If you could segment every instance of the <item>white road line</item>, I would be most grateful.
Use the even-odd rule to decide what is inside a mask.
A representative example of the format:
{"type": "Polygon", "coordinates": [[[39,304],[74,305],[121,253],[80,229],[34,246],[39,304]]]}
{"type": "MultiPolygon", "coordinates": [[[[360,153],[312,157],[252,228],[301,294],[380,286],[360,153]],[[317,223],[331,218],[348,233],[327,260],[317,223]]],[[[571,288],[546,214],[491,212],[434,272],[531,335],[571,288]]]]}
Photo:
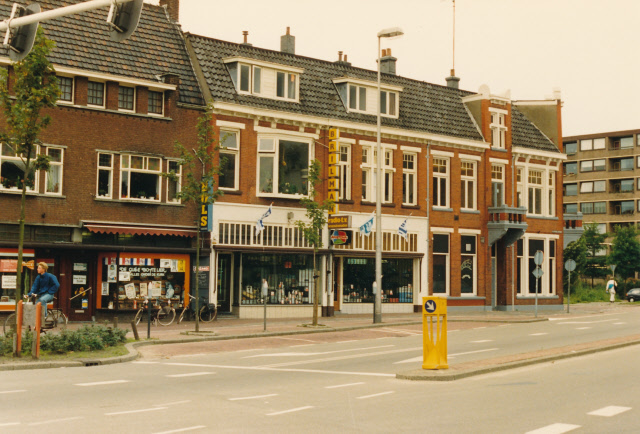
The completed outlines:
{"type": "Polygon", "coordinates": [[[308,409],[315,408],[312,406],[304,406],[306,407],[301,407],[283,411],[265,414],[268,416],[272,416],[284,414],[294,412],[300,411],[308,409]]]}
{"type": "Polygon", "coordinates": [[[312,356],[332,354],[359,351],[375,349],[394,347],[396,345],[381,345],[383,346],[378,346],[359,348],[355,348],[322,352],[295,352],[277,353],[261,354],[242,357],[245,358],[272,357],[287,356],[312,356]]]}
{"type": "MultiPolygon", "coordinates": [[[[550,317],[549,319],[548,317],[548,321],[567,321],[567,317],[554,318],[556,317],[550,317]]],[[[586,318],[593,318],[593,315],[587,315],[583,316],[577,317],[572,317],[571,320],[581,319],[586,318]]],[[[609,314],[602,314],[598,315],[599,317],[608,316],[619,315],[619,313],[611,313],[609,314]]]]}
{"type": "MultiPolygon", "coordinates": [[[[311,344],[305,344],[293,345],[288,348],[295,348],[311,346],[315,345],[315,343],[311,344]]],[[[325,343],[323,342],[316,342],[319,343],[325,343]]]]}
{"type": "Polygon", "coordinates": [[[594,321],[566,321],[559,323],[558,324],[558,325],[577,324],[591,324],[604,323],[609,322],[616,321],[619,319],[615,319],[611,318],[613,319],[609,319],[594,321]]]}
{"type": "Polygon", "coordinates": [[[580,425],[576,425],[559,423],[554,423],[556,424],[549,425],[545,427],[532,431],[527,432],[526,434],[560,434],[568,432],[576,429],[581,427],[580,425]]]}
{"type": "Polygon", "coordinates": [[[352,386],[366,384],[363,382],[358,382],[354,383],[350,383],[338,385],[329,386],[325,386],[326,389],[333,389],[337,388],[348,387],[352,386]]]}
{"type": "Polygon", "coordinates": [[[80,416],[77,417],[73,417],[57,419],[49,420],[38,422],[34,422],[27,424],[30,426],[36,426],[43,425],[51,423],[55,423],[64,422],[72,420],[84,419],[80,416]]]}
{"type": "Polygon", "coordinates": [[[498,348],[492,348],[488,349],[478,350],[473,351],[458,353],[454,353],[449,355],[449,357],[453,357],[463,355],[479,353],[498,350],[498,348]]]}
{"type": "Polygon", "coordinates": [[[253,399],[259,399],[269,397],[278,396],[278,394],[269,394],[265,395],[262,395],[245,397],[231,398],[229,398],[229,401],[248,400],[253,399]]]}
{"type": "Polygon", "coordinates": [[[609,406],[590,412],[586,414],[590,415],[607,417],[611,417],[627,411],[631,409],[630,407],[613,406],[609,406]]]}
{"type": "Polygon", "coordinates": [[[339,344],[346,343],[357,342],[357,340],[349,340],[345,341],[343,341],[335,342],[339,344]]]}
{"type": "Polygon", "coordinates": [[[585,330],[593,328],[591,327],[580,327],[576,328],[576,330],[585,330]]]}
{"type": "Polygon", "coordinates": [[[194,376],[198,376],[215,374],[215,372],[193,372],[195,373],[176,374],[166,375],[166,377],[173,378],[187,377],[194,376]]]}
{"type": "Polygon", "coordinates": [[[220,365],[192,364],[184,363],[166,363],[166,365],[173,366],[193,366],[223,369],[251,370],[262,371],[285,372],[316,373],[336,375],[358,375],[363,376],[386,377],[396,377],[396,374],[373,373],[367,372],[337,371],[304,369],[282,369],[260,366],[242,366],[220,365]]]}
{"type": "Polygon", "coordinates": [[[307,339],[296,338],[284,337],[274,337],[274,339],[290,340],[308,342],[315,343],[318,342],[313,340],[307,339]]]}
{"type": "Polygon", "coordinates": [[[161,362],[153,361],[134,361],[131,363],[136,364],[157,364],[161,362]]]}
{"type": "Polygon", "coordinates": [[[188,427],[184,428],[167,431],[159,432],[153,434],[167,434],[183,432],[206,428],[207,427],[203,425],[199,425],[199,426],[188,427]]]}
{"type": "MultiPolygon", "coordinates": [[[[486,349],[480,350],[461,353],[451,354],[448,355],[449,358],[455,358],[455,356],[465,355],[470,354],[479,353],[498,350],[498,348],[493,348],[489,349],[486,349]]],[[[402,364],[407,363],[422,362],[423,360],[423,355],[416,357],[396,362],[392,363],[395,364],[402,364]]]]}
{"type": "Polygon", "coordinates": [[[389,392],[384,392],[376,394],[369,395],[358,397],[356,398],[359,399],[367,399],[371,398],[385,395],[392,394],[395,392],[393,391],[387,391],[389,392]]]}
{"type": "Polygon", "coordinates": [[[549,333],[543,332],[539,333],[528,334],[530,335],[528,336],[539,336],[546,335],[549,333]]]}
{"type": "Polygon", "coordinates": [[[493,340],[479,340],[475,341],[471,341],[471,343],[480,343],[493,342],[493,340]]]}
{"type": "Polygon", "coordinates": [[[478,327],[472,328],[472,330],[476,330],[488,328],[485,326],[481,326],[483,327],[478,327]]]}
{"type": "Polygon", "coordinates": [[[118,384],[131,382],[128,380],[113,380],[111,381],[94,382],[90,383],[80,383],[74,385],[76,386],[94,386],[105,385],[118,384]]]}
{"type": "Polygon", "coordinates": [[[184,401],[179,401],[166,403],[162,404],[154,404],[154,406],[159,406],[157,407],[176,405],[188,403],[193,401],[189,400],[182,400],[184,401]]]}
{"type": "Polygon", "coordinates": [[[0,427],[11,426],[21,425],[20,424],[20,422],[10,422],[8,423],[0,423],[0,427]]]}
{"type": "Polygon", "coordinates": [[[134,410],[123,411],[119,412],[105,413],[105,416],[111,416],[118,415],[131,414],[147,412],[154,411],[162,410],[166,410],[168,408],[166,407],[155,407],[151,408],[134,410]]]}
{"type": "Polygon", "coordinates": [[[617,322],[612,325],[624,325],[627,323],[625,322],[617,322]]]}
{"type": "Polygon", "coordinates": [[[307,360],[302,360],[291,362],[285,362],[276,364],[266,365],[261,366],[267,368],[276,368],[304,364],[318,363],[359,358],[382,355],[414,351],[418,349],[422,350],[422,346],[410,348],[376,352],[368,353],[364,353],[341,356],[307,360]]]}
{"type": "Polygon", "coordinates": [[[0,391],[0,394],[19,393],[22,392],[26,392],[26,390],[9,390],[7,391],[0,391]]]}
{"type": "Polygon", "coordinates": [[[423,333],[409,330],[395,329],[382,328],[380,329],[373,329],[370,331],[377,332],[383,332],[401,334],[416,335],[420,335],[423,333]]]}

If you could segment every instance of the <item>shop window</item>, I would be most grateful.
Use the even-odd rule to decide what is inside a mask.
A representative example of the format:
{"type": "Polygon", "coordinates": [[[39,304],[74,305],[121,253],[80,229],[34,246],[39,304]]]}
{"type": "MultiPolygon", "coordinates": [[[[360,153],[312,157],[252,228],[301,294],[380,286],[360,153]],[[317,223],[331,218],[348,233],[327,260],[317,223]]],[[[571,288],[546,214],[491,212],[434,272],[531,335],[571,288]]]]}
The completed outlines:
{"type": "Polygon", "coordinates": [[[121,183],[120,198],[150,201],[160,201],[160,189],[161,159],[157,157],[153,157],[124,154],[120,157],[121,163],[120,173],[121,183]]]}
{"type": "MultiPolygon", "coordinates": [[[[0,190],[11,191],[21,191],[22,187],[22,180],[24,179],[26,164],[26,158],[22,155],[18,155],[13,146],[2,142],[0,149],[0,190]]],[[[37,178],[37,171],[31,170],[26,183],[28,192],[36,192],[37,178]]],[[[37,153],[37,147],[33,147],[31,158],[32,165],[37,153]]]]}
{"type": "Polygon", "coordinates": [[[476,293],[477,278],[476,280],[477,267],[476,236],[462,235],[461,240],[461,290],[461,295],[472,295],[476,293]]]}
{"type": "Polygon", "coordinates": [[[100,82],[88,81],[88,97],[87,104],[93,106],[104,107],[105,103],[104,99],[105,89],[104,83],[100,82]]]}
{"type": "MultiPolygon", "coordinates": [[[[371,258],[344,257],[343,262],[343,277],[342,287],[343,289],[343,303],[373,303],[375,298],[372,290],[375,279],[375,260],[371,258]]],[[[413,259],[394,259],[390,258],[384,260],[382,264],[382,283],[381,302],[386,303],[413,303],[413,259]]]]}
{"type": "Polygon", "coordinates": [[[47,154],[49,157],[49,168],[46,173],[45,178],[45,193],[53,195],[61,195],[62,193],[63,172],[64,154],[64,150],[61,148],[47,147],[47,154]]]}
{"type": "Polygon", "coordinates": [[[339,147],[340,149],[339,158],[337,166],[339,182],[339,200],[351,200],[351,145],[340,143],[339,147]]]}
{"type": "Polygon", "coordinates": [[[239,164],[240,160],[239,155],[239,131],[222,130],[221,128],[219,140],[220,150],[219,152],[221,161],[220,168],[221,172],[219,176],[219,188],[224,189],[235,190],[239,189],[239,164]]]}
{"type": "Polygon", "coordinates": [[[112,198],[113,169],[114,159],[114,155],[106,153],[98,153],[98,168],[97,191],[97,196],[103,198],[112,198]]]}
{"type": "Polygon", "coordinates": [[[433,294],[448,294],[449,288],[449,234],[433,234],[433,294]]]}
{"type": "Polygon", "coordinates": [[[461,209],[472,210],[476,210],[476,163],[472,161],[461,161],[461,209]]]}
{"type": "Polygon", "coordinates": [[[148,90],[148,113],[155,115],[163,115],[164,109],[164,93],[162,92],[148,90]]]}
{"type": "Polygon", "coordinates": [[[416,205],[417,201],[417,196],[416,192],[417,188],[417,173],[416,154],[412,153],[403,153],[403,204],[408,205],[416,205]]]}
{"type": "Polygon", "coordinates": [[[259,195],[283,195],[296,196],[308,194],[308,178],[309,160],[311,144],[307,142],[302,142],[272,137],[260,137],[258,141],[258,171],[259,175],[258,184],[259,195]]]}
{"type": "Polygon", "coordinates": [[[434,207],[440,207],[449,208],[449,159],[445,158],[433,157],[433,203],[434,207]]]}

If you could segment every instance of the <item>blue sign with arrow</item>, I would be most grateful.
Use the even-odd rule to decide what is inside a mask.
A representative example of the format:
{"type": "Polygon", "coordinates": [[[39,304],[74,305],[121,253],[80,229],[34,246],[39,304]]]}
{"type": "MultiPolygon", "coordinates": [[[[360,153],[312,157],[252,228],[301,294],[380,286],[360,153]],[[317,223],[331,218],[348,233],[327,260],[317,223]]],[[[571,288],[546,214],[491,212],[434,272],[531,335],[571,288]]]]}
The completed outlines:
{"type": "Polygon", "coordinates": [[[436,304],[437,303],[433,300],[427,300],[425,303],[425,308],[426,312],[430,313],[434,313],[437,307],[436,304]]]}

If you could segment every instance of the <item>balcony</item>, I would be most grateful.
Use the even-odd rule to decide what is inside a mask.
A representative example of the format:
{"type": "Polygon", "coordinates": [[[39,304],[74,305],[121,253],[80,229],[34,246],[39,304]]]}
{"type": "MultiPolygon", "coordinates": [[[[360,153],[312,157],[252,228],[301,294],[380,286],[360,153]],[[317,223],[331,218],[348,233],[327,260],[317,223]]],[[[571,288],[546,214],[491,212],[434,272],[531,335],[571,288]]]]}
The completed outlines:
{"type": "Polygon", "coordinates": [[[526,207],[509,207],[504,205],[500,207],[492,207],[488,208],[489,216],[488,220],[489,244],[492,245],[496,242],[501,239],[505,242],[505,246],[509,246],[521,238],[524,234],[528,226],[526,222],[526,207]]]}
{"type": "Polygon", "coordinates": [[[568,214],[564,214],[563,217],[565,227],[563,233],[563,249],[570,243],[577,240],[581,237],[583,232],[582,219],[582,213],[578,212],[576,213],[568,214]]]}

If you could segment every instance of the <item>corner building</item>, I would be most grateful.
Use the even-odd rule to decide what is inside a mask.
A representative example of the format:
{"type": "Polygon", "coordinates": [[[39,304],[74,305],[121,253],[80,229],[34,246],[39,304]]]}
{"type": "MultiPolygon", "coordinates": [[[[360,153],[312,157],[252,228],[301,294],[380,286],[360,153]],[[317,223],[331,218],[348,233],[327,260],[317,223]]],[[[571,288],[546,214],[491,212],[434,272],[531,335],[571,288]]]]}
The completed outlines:
{"type": "Polygon", "coordinates": [[[562,309],[562,251],[565,222],[562,214],[561,165],[566,156],[557,148],[562,139],[560,94],[542,101],[513,101],[509,95],[496,95],[483,85],[477,93],[457,89],[457,77],[448,77],[449,87],[398,76],[392,51],[383,49],[381,91],[378,95],[376,72],[355,67],[341,57],[332,63],[295,54],[295,38],[288,33],[282,36],[280,52],[259,48],[247,43],[234,43],[188,34],[184,35],[206,102],[211,108],[225,168],[218,185],[226,193],[213,206],[212,261],[220,306],[242,317],[262,317],[259,292],[264,278],[268,285],[268,316],[310,316],[314,291],[321,291],[322,313],[373,313],[372,284],[375,280],[375,232],[365,235],[358,230],[374,214],[376,197],[376,115],[379,107],[382,119],[382,220],[383,240],[382,313],[420,311],[422,296],[445,296],[451,309],[532,309],[535,302],[548,308],[562,309]],[[294,224],[306,216],[298,200],[308,191],[307,174],[312,159],[320,160],[323,168],[322,200],[329,196],[328,170],[337,175],[338,215],[349,217],[351,224],[336,231],[324,229],[318,288],[313,283],[312,251],[294,224]],[[338,156],[330,170],[329,129],[339,131],[338,156]],[[534,255],[543,251],[542,276],[536,287],[534,255]],[[256,221],[272,206],[272,213],[262,221],[266,229],[256,233],[256,221]],[[400,236],[397,230],[406,220],[407,238],[400,236]],[[342,244],[331,244],[332,235],[342,244]]]}

